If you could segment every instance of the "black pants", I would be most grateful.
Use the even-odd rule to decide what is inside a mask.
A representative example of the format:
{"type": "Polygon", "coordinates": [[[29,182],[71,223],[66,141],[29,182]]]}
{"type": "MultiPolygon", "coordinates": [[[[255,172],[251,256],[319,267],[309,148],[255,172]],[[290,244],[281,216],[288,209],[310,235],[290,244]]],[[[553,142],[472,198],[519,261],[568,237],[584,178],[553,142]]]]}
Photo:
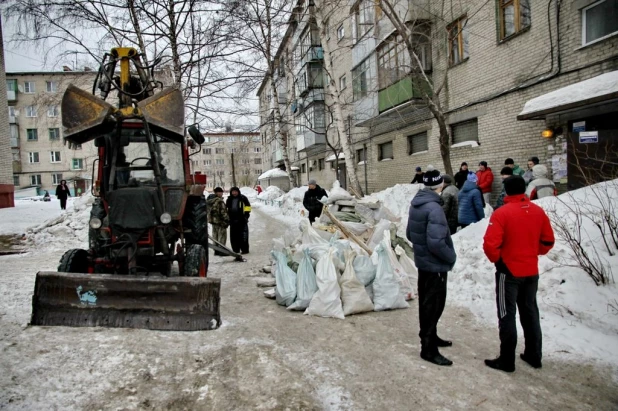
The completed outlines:
{"type": "Polygon", "coordinates": [[[67,209],[66,208],[67,199],[65,198],[60,198],[60,203],[62,211],[63,210],[67,209]]]}
{"type": "Polygon", "coordinates": [[[249,236],[248,225],[246,221],[242,220],[240,221],[235,221],[230,223],[230,240],[231,246],[233,251],[237,253],[241,252],[244,253],[249,253],[249,236]]]}
{"type": "Polygon", "coordinates": [[[457,232],[458,224],[456,223],[449,223],[449,228],[451,236],[457,232]]]}
{"type": "Polygon", "coordinates": [[[308,217],[311,224],[313,224],[315,220],[321,216],[321,209],[317,210],[319,211],[309,211],[309,215],[308,217]]]}
{"type": "Polygon", "coordinates": [[[437,352],[436,337],[437,339],[437,324],[444,310],[447,292],[447,272],[440,273],[418,270],[418,288],[420,336],[421,341],[422,351],[431,354],[437,352]]]}
{"type": "Polygon", "coordinates": [[[540,361],[542,356],[542,339],[536,295],[538,287],[538,275],[526,277],[515,277],[509,273],[502,273],[498,271],[496,275],[496,297],[499,326],[499,334],[501,343],[500,350],[500,359],[507,364],[514,364],[517,341],[516,312],[519,308],[520,321],[524,332],[525,344],[524,356],[534,361],[540,361]]]}

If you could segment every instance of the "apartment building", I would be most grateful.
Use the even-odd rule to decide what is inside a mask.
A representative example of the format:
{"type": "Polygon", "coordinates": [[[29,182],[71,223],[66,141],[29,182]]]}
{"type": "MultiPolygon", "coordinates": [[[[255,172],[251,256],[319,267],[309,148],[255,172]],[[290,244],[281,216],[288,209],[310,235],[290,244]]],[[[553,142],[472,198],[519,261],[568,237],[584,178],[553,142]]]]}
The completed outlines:
{"type": "MultiPolygon", "coordinates": [[[[10,207],[14,207],[14,189],[12,175],[10,139],[9,134],[9,123],[8,114],[5,110],[0,113],[0,208],[10,207]]],[[[6,90],[4,56],[2,33],[2,27],[0,21],[0,107],[6,106],[6,90]]]]}
{"type": "MultiPolygon", "coordinates": [[[[573,164],[578,152],[609,157],[616,154],[618,127],[611,120],[617,111],[615,82],[611,80],[618,69],[618,21],[615,17],[618,0],[578,0],[570,3],[533,0],[494,1],[472,0],[443,8],[441,2],[426,0],[390,1],[411,30],[421,69],[411,74],[411,64],[402,39],[376,2],[368,0],[319,3],[330,8],[324,21],[326,35],[319,35],[313,1],[298,2],[277,57],[282,67],[293,67],[283,76],[274,77],[287,97],[272,98],[267,78],[259,89],[261,129],[273,168],[280,165],[279,140],[273,135],[272,108],[275,101],[285,114],[285,122],[294,125],[287,131],[292,163],[300,168],[299,181],[316,178],[324,185],[346,174],[327,142],[336,142],[336,129],[328,127],[329,112],[324,107],[332,107],[332,97],[324,87],[324,73],[318,74],[325,41],[334,61],[328,76],[339,85],[347,131],[354,140],[358,178],[366,192],[378,191],[398,183],[409,183],[417,165],[425,168],[429,163],[444,171],[439,145],[439,125],[422,99],[423,86],[417,76],[427,75],[439,95],[450,139],[448,143],[454,173],[465,160],[474,170],[480,161],[487,161],[497,176],[508,156],[524,167],[529,157],[536,156],[549,166],[551,176],[564,190],[582,186],[581,172],[573,164]],[[599,83],[606,84],[605,90],[589,96],[581,92],[599,83]],[[581,140],[581,131],[592,133],[596,138],[581,140]],[[543,99],[556,103],[543,106],[543,99]]],[[[495,178],[494,193],[500,192],[500,178],[495,178]]],[[[592,160],[587,167],[599,165],[592,160]]]]}
{"type": "Polygon", "coordinates": [[[234,131],[230,128],[220,133],[203,133],[205,140],[200,151],[190,156],[192,172],[200,172],[207,175],[207,187],[210,191],[218,186],[228,190],[235,185],[239,187],[246,186],[253,187],[256,183],[258,176],[268,169],[269,165],[264,159],[263,143],[258,132],[252,132],[234,131]]]}
{"type": "Polygon", "coordinates": [[[72,71],[68,69],[61,72],[31,72],[7,73],[6,80],[10,134],[10,142],[13,170],[13,183],[18,194],[20,189],[36,187],[38,194],[48,191],[52,194],[55,188],[63,179],[67,181],[73,195],[86,192],[91,187],[92,165],[97,153],[92,142],[77,146],[69,145],[64,143],[60,107],[63,94],[69,83],[91,92],[96,73],[91,71],[72,71]]]}

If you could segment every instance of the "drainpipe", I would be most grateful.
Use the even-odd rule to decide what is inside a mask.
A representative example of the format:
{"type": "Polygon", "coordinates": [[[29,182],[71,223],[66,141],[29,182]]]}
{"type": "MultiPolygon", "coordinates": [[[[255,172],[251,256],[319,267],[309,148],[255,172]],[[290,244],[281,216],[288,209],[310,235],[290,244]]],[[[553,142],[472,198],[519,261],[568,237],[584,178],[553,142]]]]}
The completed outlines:
{"type": "Polygon", "coordinates": [[[363,144],[364,164],[364,168],[365,188],[365,195],[368,195],[368,190],[367,171],[367,144],[365,143],[363,144]]]}

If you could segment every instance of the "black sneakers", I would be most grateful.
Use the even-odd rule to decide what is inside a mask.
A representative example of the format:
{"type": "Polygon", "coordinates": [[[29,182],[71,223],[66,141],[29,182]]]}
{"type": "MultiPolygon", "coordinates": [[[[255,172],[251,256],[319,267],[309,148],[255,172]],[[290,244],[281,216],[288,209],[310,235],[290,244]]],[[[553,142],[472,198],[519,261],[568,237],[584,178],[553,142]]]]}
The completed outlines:
{"type": "Polygon", "coordinates": [[[450,347],[453,345],[452,341],[444,340],[439,337],[436,337],[436,345],[439,347],[450,347]]]}
{"type": "Polygon", "coordinates": [[[491,368],[511,373],[515,371],[515,365],[513,364],[506,364],[506,363],[502,361],[500,357],[497,358],[492,360],[488,359],[485,360],[485,365],[491,368]]]}
{"type": "Polygon", "coordinates": [[[421,351],[420,357],[425,360],[434,364],[441,366],[449,366],[453,364],[453,362],[440,354],[440,353],[436,351],[436,352],[432,354],[423,352],[421,351]]]}
{"type": "Polygon", "coordinates": [[[536,369],[538,369],[542,368],[542,362],[539,360],[533,360],[525,356],[526,355],[522,353],[521,355],[520,353],[520,358],[531,366],[536,369]]]}

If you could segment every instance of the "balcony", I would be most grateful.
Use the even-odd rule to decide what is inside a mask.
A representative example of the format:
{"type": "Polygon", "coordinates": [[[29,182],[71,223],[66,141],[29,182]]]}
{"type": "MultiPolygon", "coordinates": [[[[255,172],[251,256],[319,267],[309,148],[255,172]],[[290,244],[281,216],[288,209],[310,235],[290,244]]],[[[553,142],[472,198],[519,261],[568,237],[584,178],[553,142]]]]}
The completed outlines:
{"type": "Polygon", "coordinates": [[[309,156],[324,150],[326,144],[326,140],[325,133],[317,132],[313,130],[306,129],[302,135],[297,136],[296,141],[296,146],[297,152],[302,152],[309,156]]]}
{"type": "Polygon", "coordinates": [[[272,154],[272,161],[273,165],[275,165],[283,162],[283,152],[281,148],[274,150],[272,154]]]}
{"type": "Polygon", "coordinates": [[[19,148],[20,146],[19,142],[19,138],[17,137],[10,137],[10,147],[13,148],[19,148]]]}
{"type": "Polygon", "coordinates": [[[9,124],[17,124],[17,117],[14,115],[9,115],[9,124]]]}
{"type": "Polygon", "coordinates": [[[13,174],[22,172],[22,166],[20,161],[13,160],[12,163],[13,174]]]}
{"type": "Polygon", "coordinates": [[[322,61],[324,58],[324,54],[323,47],[321,46],[313,45],[315,46],[310,46],[306,53],[303,57],[302,60],[303,64],[305,64],[311,62],[315,62],[322,61]]]}
{"type": "Polygon", "coordinates": [[[378,92],[378,107],[380,113],[410,100],[422,98],[421,90],[412,81],[410,77],[406,77],[378,92]]]}

